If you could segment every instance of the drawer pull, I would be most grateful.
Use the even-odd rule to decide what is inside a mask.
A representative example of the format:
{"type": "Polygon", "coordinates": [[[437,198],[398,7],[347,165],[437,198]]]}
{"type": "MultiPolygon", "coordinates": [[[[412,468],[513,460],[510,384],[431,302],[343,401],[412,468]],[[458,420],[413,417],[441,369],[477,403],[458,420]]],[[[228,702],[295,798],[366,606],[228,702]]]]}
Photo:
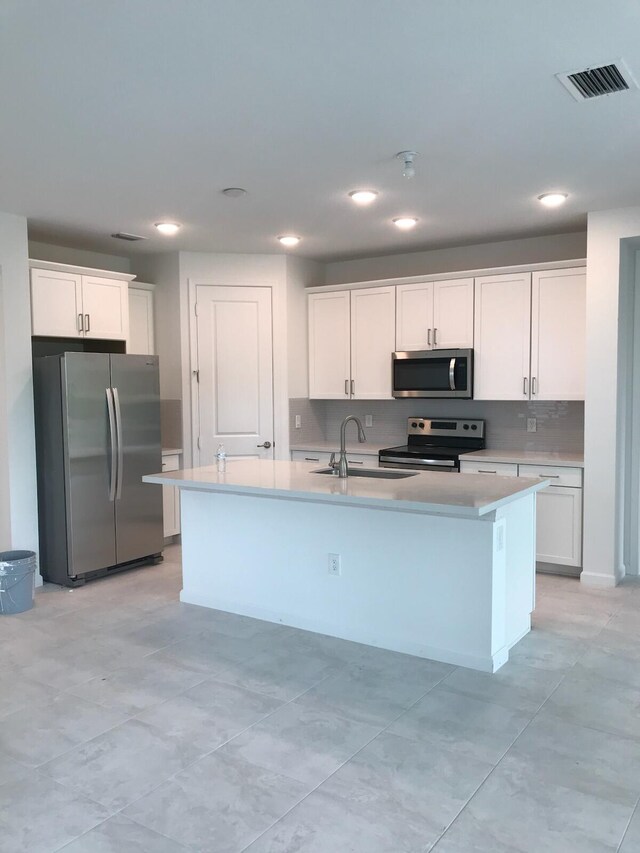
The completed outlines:
{"type": "Polygon", "coordinates": [[[308,457],[304,457],[305,461],[311,461],[318,462],[321,460],[318,458],[308,457]]]}
{"type": "Polygon", "coordinates": [[[497,471],[495,470],[478,469],[478,473],[497,474],[497,471]]]}
{"type": "Polygon", "coordinates": [[[347,460],[349,465],[355,465],[359,464],[362,465],[365,463],[361,460],[352,460],[348,458],[347,460]]]}
{"type": "Polygon", "coordinates": [[[548,479],[559,479],[560,475],[539,474],[537,478],[548,479]]]}

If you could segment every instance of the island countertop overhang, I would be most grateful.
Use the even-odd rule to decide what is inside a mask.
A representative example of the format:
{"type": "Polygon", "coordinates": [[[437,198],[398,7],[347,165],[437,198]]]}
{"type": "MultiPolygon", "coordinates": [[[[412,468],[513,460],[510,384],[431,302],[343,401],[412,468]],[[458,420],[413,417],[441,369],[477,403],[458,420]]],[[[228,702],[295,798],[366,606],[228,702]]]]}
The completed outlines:
{"type": "Polygon", "coordinates": [[[251,496],[275,499],[334,504],[392,511],[418,513],[466,518],[480,518],[491,515],[503,506],[546,487],[550,482],[542,479],[503,477],[497,476],[489,478],[481,474],[460,474],[420,472],[414,476],[398,480],[352,477],[341,479],[335,476],[314,473],[318,464],[282,461],[245,459],[227,461],[225,472],[219,473],[216,465],[148,475],[143,478],[144,482],[176,487],[182,490],[251,496]]]}

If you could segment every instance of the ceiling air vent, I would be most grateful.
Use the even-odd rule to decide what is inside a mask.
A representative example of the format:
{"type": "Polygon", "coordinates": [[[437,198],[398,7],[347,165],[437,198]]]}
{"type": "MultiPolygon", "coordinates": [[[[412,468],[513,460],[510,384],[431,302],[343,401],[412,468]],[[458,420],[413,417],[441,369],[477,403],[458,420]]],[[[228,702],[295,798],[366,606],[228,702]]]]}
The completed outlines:
{"type": "Polygon", "coordinates": [[[622,92],[638,87],[623,59],[616,62],[582,70],[555,75],[572,96],[579,101],[588,100],[605,95],[609,95],[618,92],[622,92]]]}
{"type": "Polygon", "coordinates": [[[143,236],[132,234],[124,232],[118,232],[111,235],[114,238],[126,241],[133,242],[142,240],[146,240],[147,238],[143,236]]]}

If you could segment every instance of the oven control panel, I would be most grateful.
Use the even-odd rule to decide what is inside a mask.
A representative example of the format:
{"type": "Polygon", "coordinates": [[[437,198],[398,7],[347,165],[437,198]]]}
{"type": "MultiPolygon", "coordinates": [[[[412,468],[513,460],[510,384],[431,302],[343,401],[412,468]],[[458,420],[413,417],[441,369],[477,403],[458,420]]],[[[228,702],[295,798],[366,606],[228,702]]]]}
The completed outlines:
{"type": "Polygon", "coordinates": [[[470,438],[484,438],[485,421],[481,420],[453,419],[430,419],[422,417],[413,417],[408,419],[408,435],[427,435],[432,436],[470,438]]]}

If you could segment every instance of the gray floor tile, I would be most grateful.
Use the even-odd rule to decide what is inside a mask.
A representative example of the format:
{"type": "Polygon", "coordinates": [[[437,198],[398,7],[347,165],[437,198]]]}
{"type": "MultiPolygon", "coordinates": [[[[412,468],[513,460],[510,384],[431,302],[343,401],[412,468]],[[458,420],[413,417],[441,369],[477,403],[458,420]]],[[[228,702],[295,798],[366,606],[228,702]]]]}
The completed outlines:
{"type": "Polygon", "coordinates": [[[24,765],[16,761],[12,758],[4,753],[0,751],[0,787],[6,783],[12,784],[32,773],[31,769],[24,765]]]}
{"type": "Polygon", "coordinates": [[[289,703],[235,738],[222,749],[220,753],[238,756],[274,772],[288,776],[313,787],[321,782],[380,732],[379,728],[351,721],[324,711],[289,703]]]}
{"type": "Polygon", "coordinates": [[[459,668],[446,678],[443,684],[446,688],[462,694],[525,712],[535,712],[557,687],[564,675],[562,671],[547,670],[508,661],[497,673],[491,674],[464,668],[459,668]]]}
{"type": "Polygon", "coordinates": [[[622,634],[631,641],[640,641],[640,607],[629,610],[623,610],[614,615],[607,624],[607,629],[622,634]]]}
{"type": "Polygon", "coordinates": [[[153,705],[170,698],[204,680],[205,675],[167,661],[160,661],[150,656],[138,663],[105,676],[96,678],[70,689],[70,693],[129,715],[133,715],[153,705]]]}
{"type": "Polygon", "coordinates": [[[286,777],[275,774],[237,758],[214,753],[201,760],[125,810],[125,814],[137,821],[185,844],[198,851],[214,851],[218,853],[238,853],[296,804],[309,791],[308,787],[286,777]]]}
{"type": "Polygon", "coordinates": [[[494,766],[430,744],[419,743],[385,732],[377,737],[335,773],[320,787],[319,791],[344,799],[351,803],[358,803],[403,815],[408,822],[422,823],[431,829],[430,841],[435,842],[491,771],[494,766]]]}
{"type": "Polygon", "coordinates": [[[543,630],[549,633],[576,639],[593,639],[609,622],[610,616],[608,612],[574,613],[569,605],[564,609],[547,607],[547,599],[542,599],[532,615],[532,624],[535,629],[543,630]]]}
{"type": "Polygon", "coordinates": [[[385,652],[372,657],[362,664],[353,664],[337,674],[325,680],[298,698],[296,702],[303,705],[317,708],[358,721],[374,725],[388,725],[414,702],[452,671],[451,666],[414,657],[385,652]],[[376,658],[380,660],[379,664],[375,662],[376,658]]]}
{"type": "Polygon", "coordinates": [[[562,637],[540,629],[534,629],[512,648],[509,653],[509,662],[550,670],[565,671],[570,669],[585,652],[585,641],[567,637],[562,637]]]}
{"type": "Polygon", "coordinates": [[[167,838],[120,815],[115,815],[81,837],[67,845],[62,849],[61,853],[184,853],[188,849],[175,841],[167,838]]]}
{"type": "Polygon", "coordinates": [[[480,761],[496,764],[530,721],[532,715],[452,692],[441,685],[432,690],[391,725],[389,731],[406,737],[452,750],[480,761]]]}
{"type": "MultiPolygon", "coordinates": [[[[592,647],[578,661],[573,671],[573,675],[587,679],[609,680],[640,689],[640,657],[636,655],[636,649],[630,652],[625,649],[623,653],[616,653],[602,648],[592,647]]],[[[640,643],[637,651],[640,651],[640,643]]]]}
{"type": "Polygon", "coordinates": [[[49,779],[40,776],[33,770],[30,775],[18,781],[0,786],[0,849],[6,853],[51,853],[104,820],[109,814],[108,810],[81,794],[73,792],[49,779]]]}
{"type": "Polygon", "coordinates": [[[543,709],[516,741],[500,764],[500,768],[513,768],[538,777],[541,785],[556,784],[623,805],[634,806],[640,794],[640,742],[603,732],[563,722],[543,709]]]}
{"type": "Polygon", "coordinates": [[[154,726],[172,737],[191,743],[207,752],[212,750],[282,706],[282,701],[219,681],[207,680],[177,696],[142,712],[136,718],[154,726]]]}
{"type": "Polygon", "coordinates": [[[202,755],[202,751],[192,745],[188,745],[148,725],[136,720],[130,720],[113,729],[45,764],[41,769],[62,784],[85,793],[96,801],[113,810],[121,809],[131,802],[143,796],[174,774],[185,768],[202,755]]]}
{"type": "Polygon", "coordinates": [[[58,692],[57,690],[22,676],[18,670],[2,670],[0,674],[0,719],[5,717],[23,708],[33,706],[37,704],[47,704],[58,692]]]}
{"type": "Polygon", "coordinates": [[[166,662],[209,675],[214,675],[221,672],[230,664],[241,662],[256,656],[269,644],[262,634],[244,637],[237,637],[214,632],[206,632],[201,634],[181,640],[153,654],[150,659],[154,662],[166,662]]]}
{"type": "Polygon", "coordinates": [[[309,796],[247,848],[246,853],[335,853],[402,853],[424,853],[431,837],[431,830],[423,821],[413,820],[404,812],[397,814],[395,810],[355,803],[317,791],[309,796]]]}
{"type": "Polygon", "coordinates": [[[85,742],[125,721],[126,717],[119,713],[68,694],[60,694],[47,703],[30,706],[4,718],[0,727],[0,750],[27,765],[36,766],[66,752],[78,744],[85,742]]]}
{"type": "Polygon", "coordinates": [[[546,704],[545,711],[553,714],[568,722],[634,738],[640,739],[640,688],[630,687],[620,683],[592,676],[588,677],[570,673],[546,704]]]}
{"type": "Polygon", "coordinates": [[[618,853],[637,853],[640,849],[640,806],[637,806],[626,832],[622,843],[618,853]]]}

